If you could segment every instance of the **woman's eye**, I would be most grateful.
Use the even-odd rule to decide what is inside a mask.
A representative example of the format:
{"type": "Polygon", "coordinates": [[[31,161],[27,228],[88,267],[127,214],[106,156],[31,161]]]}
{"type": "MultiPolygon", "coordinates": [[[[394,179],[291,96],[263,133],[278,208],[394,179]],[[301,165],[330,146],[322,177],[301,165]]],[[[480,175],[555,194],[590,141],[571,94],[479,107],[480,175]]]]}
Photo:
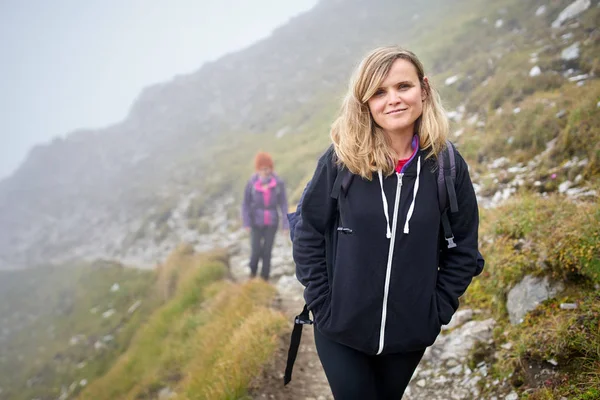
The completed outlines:
{"type": "Polygon", "coordinates": [[[398,88],[400,89],[398,90],[406,90],[410,88],[411,86],[408,84],[400,84],[398,88]]]}

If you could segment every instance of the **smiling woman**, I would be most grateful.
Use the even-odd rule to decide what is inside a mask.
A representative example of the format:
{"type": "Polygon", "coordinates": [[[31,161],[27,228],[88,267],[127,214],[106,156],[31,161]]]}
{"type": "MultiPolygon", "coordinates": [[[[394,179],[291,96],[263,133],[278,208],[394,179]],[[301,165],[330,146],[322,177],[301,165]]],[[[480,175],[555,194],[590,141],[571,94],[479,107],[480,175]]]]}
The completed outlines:
{"type": "Polygon", "coordinates": [[[393,173],[395,163],[390,164],[390,160],[402,159],[412,154],[412,137],[414,133],[419,134],[422,149],[428,149],[427,157],[436,156],[445,146],[449,125],[438,94],[425,75],[423,66],[414,53],[397,47],[386,47],[374,51],[363,60],[351,81],[351,89],[344,99],[340,115],[332,126],[331,137],[336,149],[336,153],[343,164],[352,172],[368,179],[372,173],[381,169],[385,175],[393,173]]]}
{"type": "Polygon", "coordinates": [[[387,76],[373,96],[368,99],[367,103],[372,116],[376,124],[381,128],[392,143],[392,147],[400,158],[406,158],[413,153],[409,146],[402,146],[402,142],[394,139],[402,137],[411,137],[414,130],[415,121],[421,116],[423,109],[423,103],[426,99],[428,83],[427,77],[423,79],[422,85],[414,65],[403,59],[396,59],[393,64],[387,76]]]}
{"type": "Polygon", "coordinates": [[[401,397],[426,348],[434,342],[443,324],[447,324],[458,307],[458,299],[467,288],[478,267],[478,206],[466,163],[452,145],[447,144],[448,124],[437,93],[425,75],[423,66],[412,52],[396,47],[374,49],[360,64],[352,80],[340,114],[331,129],[332,146],[321,158],[303,197],[300,219],[295,228],[293,249],[297,277],[305,287],[304,297],[314,317],[316,347],[335,399],[396,399],[401,397]],[[455,161],[455,176],[445,176],[451,205],[452,214],[438,202],[438,160],[442,155],[455,161]],[[335,188],[344,169],[355,175],[344,188],[335,188]],[[454,235],[445,236],[457,243],[442,244],[441,221],[454,235]]]}

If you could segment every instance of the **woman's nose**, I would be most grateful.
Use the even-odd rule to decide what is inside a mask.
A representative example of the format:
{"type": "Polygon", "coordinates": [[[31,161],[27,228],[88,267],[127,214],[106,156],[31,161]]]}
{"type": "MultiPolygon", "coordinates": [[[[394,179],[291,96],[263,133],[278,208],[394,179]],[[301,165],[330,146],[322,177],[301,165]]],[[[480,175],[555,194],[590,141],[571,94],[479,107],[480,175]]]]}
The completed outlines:
{"type": "Polygon", "coordinates": [[[399,101],[400,103],[400,97],[398,92],[392,90],[390,91],[389,92],[387,98],[388,104],[397,104],[399,101]]]}

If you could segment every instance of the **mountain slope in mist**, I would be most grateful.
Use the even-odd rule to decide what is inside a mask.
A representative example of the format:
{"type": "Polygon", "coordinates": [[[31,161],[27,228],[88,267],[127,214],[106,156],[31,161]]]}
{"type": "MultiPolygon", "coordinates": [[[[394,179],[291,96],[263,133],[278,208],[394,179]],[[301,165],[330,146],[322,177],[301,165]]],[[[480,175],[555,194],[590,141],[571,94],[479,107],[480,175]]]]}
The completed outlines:
{"type": "MultiPolygon", "coordinates": [[[[549,141],[563,135],[537,178],[544,180],[549,169],[575,156],[590,161],[580,169],[590,178],[598,174],[597,146],[585,146],[599,135],[594,128],[574,143],[568,133],[589,125],[589,121],[568,113],[581,99],[597,99],[598,7],[589,5],[566,19],[561,16],[572,1],[535,2],[467,0],[410,2],[409,1],[322,1],[312,10],[297,17],[259,43],[201,67],[198,71],[143,90],[124,121],[103,130],[77,132],[32,150],[26,161],[12,177],[0,183],[0,268],[19,268],[43,262],[59,262],[71,259],[105,257],[152,267],[182,240],[196,243],[204,232],[230,228],[244,180],[251,171],[251,155],[261,147],[274,153],[278,171],[294,190],[313,169],[315,159],[328,143],[328,130],[353,67],[365,52],[378,45],[399,44],[412,49],[422,58],[435,85],[440,88],[458,134],[455,139],[468,159],[485,162],[514,151],[522,161],[541,153],[549,141]],[[215,199],[226,202],[215,209],[215,199]]],[[[492,195],[497,188],[493,185],[486,187],[492,195]]]]}

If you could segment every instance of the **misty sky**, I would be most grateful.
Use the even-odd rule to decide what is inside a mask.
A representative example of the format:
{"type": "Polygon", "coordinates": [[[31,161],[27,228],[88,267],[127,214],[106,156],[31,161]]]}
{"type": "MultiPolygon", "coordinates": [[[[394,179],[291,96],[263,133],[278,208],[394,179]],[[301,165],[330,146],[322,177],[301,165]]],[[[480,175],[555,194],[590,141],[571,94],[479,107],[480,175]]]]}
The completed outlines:
{"type": "Polygon", "coordinates": [[[153,83],[168,80],[175,75],[195,71],[205,62],[245,47],[269,34],[292,17],[313,7],[318,0],[223,0],[217,1],[195,0],[0,0],[0,180],[14,171],[32,145],[80,128],[98,128],[117,122],[125,117],[131,104],[143,87],[153,83]]]}

